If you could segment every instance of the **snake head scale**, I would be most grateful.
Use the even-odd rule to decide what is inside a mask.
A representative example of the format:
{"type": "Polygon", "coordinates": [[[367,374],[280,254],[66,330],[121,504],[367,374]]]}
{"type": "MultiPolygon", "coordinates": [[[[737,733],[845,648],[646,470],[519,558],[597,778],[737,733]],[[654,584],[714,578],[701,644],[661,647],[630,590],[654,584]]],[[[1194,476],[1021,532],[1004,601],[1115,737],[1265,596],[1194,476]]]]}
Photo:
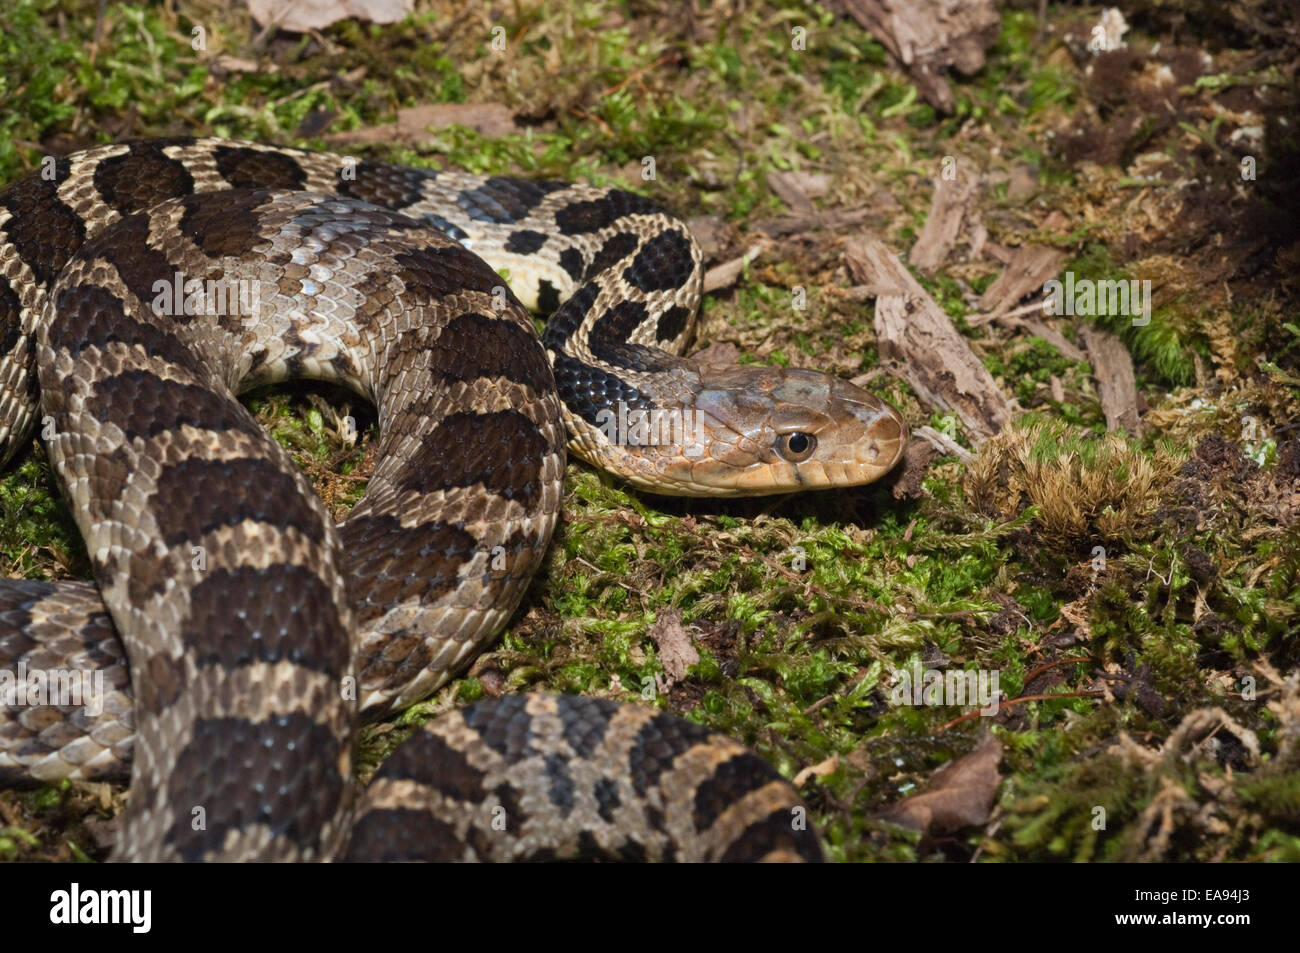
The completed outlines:
{"type": "Polygon", "coordinates": [[[643,488],[667,496],[752,496],[853,486],[873,482],[888,473],[901,458],[910,433],[901,413],[880,398],[844,380],[813,370],[741,366],[700,365],[686,360],[660,379],[662,388],[652,395],[654,409],[620,407],[602,416],[601,446],[594,449],[585,441],[572,446],[576,452],[643,488]]]}

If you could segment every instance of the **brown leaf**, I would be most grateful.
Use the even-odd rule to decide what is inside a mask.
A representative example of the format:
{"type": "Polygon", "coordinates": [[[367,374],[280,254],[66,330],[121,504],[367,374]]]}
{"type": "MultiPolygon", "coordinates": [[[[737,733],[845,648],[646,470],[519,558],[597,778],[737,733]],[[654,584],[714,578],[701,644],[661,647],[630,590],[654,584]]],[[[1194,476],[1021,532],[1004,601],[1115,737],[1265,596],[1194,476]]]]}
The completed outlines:
{"type": "Polygon", "coordinates": [[[691,355],[691,359],[703,364],[726,365],[734,365],[738,363],[741,353],[739,349],[734,343],[715,341],[691,355]]]}
{"type": "Polygon", "coordinates": [[[905,799],[883,814],[881,819],[929,833],[949,832],[986,822],[1000,783],[998,768],[1002,745],[992,733],[985,729],[975,747],[970,753],[939,768],[932,776],[930,790],[905,799]]]}
{"type": "Polygon", "coordinates": [[[688,668],[699,662],[700,657],[683,625],[681,611],[674,609],[664,609],[659,612],[655,622],[651,625],[647,633],[656,644],[665,675],[663,690],[685,677],[688,668]]]}
{"type": "Polygon", "coordinates": [[[837,771],[840,765],[840,759],[838,753],[833,753],[830,758],[824,760],[820,763],[803,768],[790,783],[796,788],[802,787],[808,780],[815,777],[819,778],[824,777],[837,771]]]}

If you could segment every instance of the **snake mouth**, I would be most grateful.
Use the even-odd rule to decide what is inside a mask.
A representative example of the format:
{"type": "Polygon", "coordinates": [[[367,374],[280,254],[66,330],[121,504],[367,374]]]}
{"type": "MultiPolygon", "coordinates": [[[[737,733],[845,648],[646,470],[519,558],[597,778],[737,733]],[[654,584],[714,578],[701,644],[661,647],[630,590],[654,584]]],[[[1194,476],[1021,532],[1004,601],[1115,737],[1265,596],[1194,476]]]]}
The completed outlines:
{"type": "Polygon", "coordinates": [[[842,446],[838,454],[843,463],[843,471],[831,485],[859,485],[875,481],[890,472],[902,458],[910,437],[909,425],[898,410],[878,397],[846,381],[836,380],[832,391],[842,446]]]}
{"type": "Polygon", "coordinates": [[[905,419],[890,407],[891,415],[878,419],[872,430],[869,449],[877,454],[873,461],[879,468],[879,476],[883,476],[892,470],[903,457],[910,438],[910,429],[905,419]]]}

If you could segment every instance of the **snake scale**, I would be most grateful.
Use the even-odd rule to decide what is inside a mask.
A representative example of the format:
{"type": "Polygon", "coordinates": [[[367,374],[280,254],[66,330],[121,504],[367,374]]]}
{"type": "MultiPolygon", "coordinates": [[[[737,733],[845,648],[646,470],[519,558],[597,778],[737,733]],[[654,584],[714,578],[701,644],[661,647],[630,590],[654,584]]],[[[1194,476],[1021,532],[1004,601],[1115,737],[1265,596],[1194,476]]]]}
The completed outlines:
{"type": "Polygon", "coordinates": [[[425,698],[470,662],[507,622],[544,553],[559,515],[567,451],[655,493],[742,496],[870,482],[899,459],[908,431],[897,411],[853,385],[811,371],[701,365],[682,357],[701,294],[701,253],[684,225],[641,196],[612,189],[407,168],[250,142],[179,139],[106,146],[55,159],[0,193],[0,453],[6,461],[37,427],[92,560],[94,583],[0,580],[0,688],[34,673],[97,672],[105,681],[98,706],[0,696],[0,781],[131,777],[114,860],[524,860],[531,859],[820,860],[822,850],[791,789],[771,766],[736,742],[651,708],[572,696],[511,695],[455,710],[426,724],[391,755],[364,791],[352,778],[357,726],[425,698]],[[290,458],[235,398],[240,391],[297,377],[335,381],[374,403],[379,423],[375,466],[363,498],[337,527],[290,458]],[[675,443],[636,435],[661,410],[691,418],[675,443]],[[540,337],[528,310],[551,315],[540,337]]]}

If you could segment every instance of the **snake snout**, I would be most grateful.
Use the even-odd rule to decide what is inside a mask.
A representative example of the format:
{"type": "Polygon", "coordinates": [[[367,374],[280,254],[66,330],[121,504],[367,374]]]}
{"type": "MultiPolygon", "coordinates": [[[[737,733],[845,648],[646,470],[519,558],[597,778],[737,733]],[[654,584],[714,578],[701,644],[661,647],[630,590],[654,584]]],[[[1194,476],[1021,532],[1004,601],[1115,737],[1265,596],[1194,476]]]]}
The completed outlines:
{"type": "Polygon", "coordinates": [[[836,379],[833,391],[832,416],[838,421],[841,449],[846,469],[845,482],[860,483],[871,482],[889,472],[901,458],[910,436],[908,425],[899,411],[873,394],[846,381],[836,379]]]}

